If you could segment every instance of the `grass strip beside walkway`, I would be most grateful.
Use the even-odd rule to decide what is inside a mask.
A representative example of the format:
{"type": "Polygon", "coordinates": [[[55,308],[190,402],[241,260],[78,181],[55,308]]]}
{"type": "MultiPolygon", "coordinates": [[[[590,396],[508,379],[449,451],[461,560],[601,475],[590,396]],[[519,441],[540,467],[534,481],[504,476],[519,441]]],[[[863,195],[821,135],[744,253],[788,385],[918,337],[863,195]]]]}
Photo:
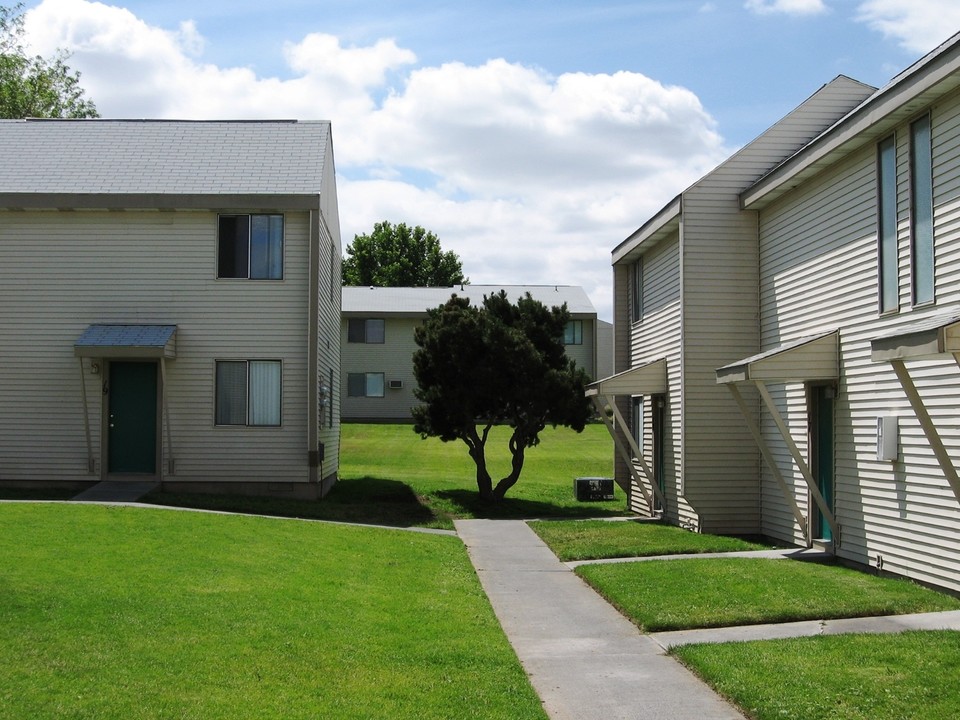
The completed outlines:
{"type": "Polygon", "coordinates": [[[940,720],[960,717],[960,687],[956,680],[960,672],[960,633],[953,631],[927,631],[887,635],[845,635],[710,645],[690,645],[670,651],[755,720],[781,720],[785,718],[852,720],[940,720]]]}
{"type": "Polygon", "coordinates": [[[882,578],[840,566],[790,560],[715,558],[711,559],[658,560],[636,563],[579,566],[575,571],[645,632],[849,617],[859,617],[959,609],[960,600],[904,580],[882,578]]]}
{"type": "Polygon", "coordinates": [[[3,504],[0,513],[0,717],[159,718],[544,718],[541,706],[491,610],[460,541],[452,537],[244,517],[66,504],[3,504]]]}
{"type": "Polygon", "coordinates": [[[646,556],[759,550],[770,549],[772,545],[763,545],[738,538],[695,533],[681,528],[647,521],[562,520],[530,522],[530,526],[563,562],[569,561],[646,556]]]}

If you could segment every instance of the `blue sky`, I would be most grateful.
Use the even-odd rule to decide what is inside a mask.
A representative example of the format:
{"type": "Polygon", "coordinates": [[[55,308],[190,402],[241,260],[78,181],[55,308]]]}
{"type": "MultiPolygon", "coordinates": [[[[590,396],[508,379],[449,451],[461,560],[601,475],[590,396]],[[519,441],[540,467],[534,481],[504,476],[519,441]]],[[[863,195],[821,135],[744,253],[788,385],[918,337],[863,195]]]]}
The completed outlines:
{"type": "Polygon", "coordinates": [[[583,284],[603,318],[611,318],[610,250],[677,193],[840,73],[878,87],[960,28],[960,4],[952,0],[687,0],[637,2],[517,0],[480,3],[274,0],[268,3],[227,2],[42,0],[27,3],[30,46],[45,55],[58,46],[70,50],[85,87],[104,117],[271,118],[331,119],[333,125],[344,245],[382,219],[424,225],[460,256],[473,283],[583,284]]]}

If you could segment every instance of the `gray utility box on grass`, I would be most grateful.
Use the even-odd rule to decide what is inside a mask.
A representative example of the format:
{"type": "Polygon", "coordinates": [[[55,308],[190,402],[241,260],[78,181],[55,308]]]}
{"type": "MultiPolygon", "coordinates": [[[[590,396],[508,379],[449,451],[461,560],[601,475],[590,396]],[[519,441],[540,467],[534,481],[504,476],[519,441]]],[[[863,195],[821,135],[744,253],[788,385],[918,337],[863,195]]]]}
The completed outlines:
{"type": "Polygon", "coordinates": [[[591,501],[610,500],[614,499],[614,482],[612,478],[596,477],[581,477],[574,480],[574,493],[577,501],[591,501]]]}

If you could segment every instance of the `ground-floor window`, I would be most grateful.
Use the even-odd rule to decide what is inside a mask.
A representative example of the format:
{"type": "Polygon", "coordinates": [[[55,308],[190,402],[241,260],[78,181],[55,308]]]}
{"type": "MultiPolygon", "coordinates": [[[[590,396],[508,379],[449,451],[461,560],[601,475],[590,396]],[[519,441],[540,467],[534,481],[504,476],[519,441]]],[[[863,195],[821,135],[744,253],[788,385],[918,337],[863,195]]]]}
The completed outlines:
{"type": "Polygon", "coordinates": [[[353,397],[384,397],[384,373],[348,373],[348,396],[353,397]]]}
{"type": "Polygon", "coordinates": [[[216,425],[249,426],[281,426],[281,400],[282,378],[281,362],[276,360],[248,360],[244,361],[216,361],[216,398],[215,419],[216,425]]]}

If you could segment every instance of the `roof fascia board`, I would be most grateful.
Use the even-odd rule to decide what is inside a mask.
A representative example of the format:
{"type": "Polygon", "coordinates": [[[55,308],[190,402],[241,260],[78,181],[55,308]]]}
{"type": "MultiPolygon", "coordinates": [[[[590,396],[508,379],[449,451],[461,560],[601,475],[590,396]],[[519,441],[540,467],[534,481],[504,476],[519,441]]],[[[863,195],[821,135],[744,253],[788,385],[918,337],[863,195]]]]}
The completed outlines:
{"type": "Polygon", "coordinates": [[[615,248],[612,252],[612,263],[616,264],[627,259],[631,259],[642,246],[654,239],[660,239],[664,235],[679,227],[680,219],[682,212],[682,194],[676,197],[643,225],[615,248]]]}
{"type": "Polygon", "coordinates": [[[904,72],[765,176],[741,193],[741,206],[745,209],[760,209],[764,200],[773,201],[785,184],[850,143],[847,153],[887,132],[904,120],[900,116],[889,117],[913,100],[949,79],[950,75],[960,70],[960,39],[947,42],[945,49],[904,72]]]}
{"type": "Polygon", "coordinates": [[[321,194],[179,194],[57,193],[0,193],[0,208],[24,210],[70,209],[75,210],[135,209],[186,210],[236,210],[245,209],[310,210],[319,209],[321,194]]]}

